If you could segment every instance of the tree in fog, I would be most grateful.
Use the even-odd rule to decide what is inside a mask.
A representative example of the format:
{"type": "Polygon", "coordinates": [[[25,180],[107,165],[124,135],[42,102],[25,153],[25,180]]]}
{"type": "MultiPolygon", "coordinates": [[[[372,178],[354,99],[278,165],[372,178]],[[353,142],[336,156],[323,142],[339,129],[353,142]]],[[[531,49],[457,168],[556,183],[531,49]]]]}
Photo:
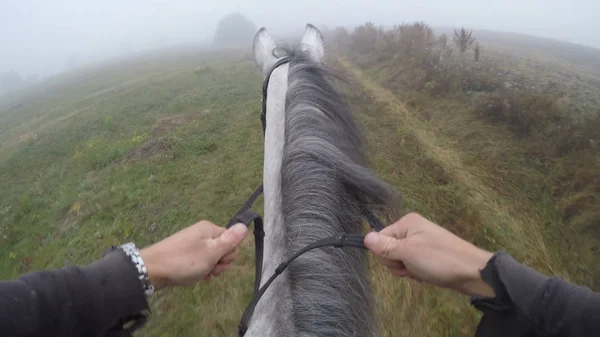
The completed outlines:
{"type": "Polygon", "coordinates": [[[250,20],[241,14],[236,12],[227,15],[220,20],[217,25],[214,36],[214,41],[215,45],[220,46],[234,47],[239,46],[251,46],[253,38],[257,30],[256,25],[250,20]]]}
{"type": "Polygon", "coordinates": [[[363,53],[369,53],[374,51],[378,40],[379,30],[374,23],[369,21],[363,25],[355,28],[354,30],[352,42],[352,49],[358,52],[363,53]]]}
{"type": "Polygon", "coordinates": [[[452,50],[448,45],[448,38],[446,34],[441,34],[438,39],[437,43],[439,47],[439,60],[442,61],[448,60],[451,56],[452,54],[452,50]]]}
{"type": "Polygon", "coordinates": [[[439,43],[439,44],[442,48],[446,48],[448,47],[447,40],[448,42],[447,35],[445,34],[441,34],[438,39],[439,43]]]}
{"type": "Polygon", "coordinates": [[[463,28],[459,30],[455,29],[454,32],[454,36],[453,38],[454,42],[457,46],[460,52],[460,53],[464,53],[475,41],[475,39],[472,35],[472,31],[468,31],[463,28]]]}
{"type": "Polygon", "coordinates": [[[479,43],[476,43],[474,49],[474,61],[477,62],[478,62],[480,58],[481,48],[479,43]]]}
{"type": "Polygon", "coordinates": [[[347,29],[343,27],[337,27],[335,28],[329,32],[328,40],[332,42],[336,47],[344,47],[348,45],[350,40],[350,35],[347,29]]]}
{"type": "Polygon", "coordinates": [[[9,92],[16,89],[21,86],[22,82],[22,78],[16,71],[12,70],[13,71],[7,71],[0,74],[0,93],[4,93],[9,92]]]}

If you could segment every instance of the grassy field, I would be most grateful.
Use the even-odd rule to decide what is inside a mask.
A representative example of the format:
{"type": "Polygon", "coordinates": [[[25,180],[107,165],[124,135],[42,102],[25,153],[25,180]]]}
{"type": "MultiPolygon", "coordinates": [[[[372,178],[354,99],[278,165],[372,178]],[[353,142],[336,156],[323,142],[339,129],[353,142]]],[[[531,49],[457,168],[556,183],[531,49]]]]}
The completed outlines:
{"type": "MultiPolygon", "coordinates": [[[[259,119],[261,81],[246,53],[213,53],[189,50],[122,62],[56,78],[0,103],[0,262],[0,278],[9,279],[28,271],[92,262],[108,245],[132,241],[144,246],[202,218],[223,224],[262,180],[262,138],[259,119]]],[[[549,168],[527,154],[523,141],[502,126],[483,121],[464,100],[446,96],[433,99],[419,92],[398,91],[389,81],[390,68],[360,67],[349,58],[336,56],[330,62],[354,82],[344,89],[358,118],[366,128],[375,170],[402,195],[405,211],[417,211],[489,250],[505,249],[527,264],[598,289],[598,269],[592,262],[597,248],[596,237],[564,227],[565,209],[558,206],[553,188],[558,168],[569,163],[565,160],[553,161],[549,168]]],[[[252,294],[253,248],[251,240],[246,240],[240,259],[225,276],[193,288],[165,290],[151,300],[153,316],[141,336],[212,336],[235,335],[237,322],[252,294]]],[[[405,280],[394,279],[383,269],[373,263],[372,278],[377,300],[377,314],[382,336],[471,336],[479,318],[464,296],[405,280]]]]}
{"type": "MultiPolygon", "coordinates": [[[[252,64],[244,58],[222,54],[188,54],[183,57],[170,56],[113,66],[50,84],[58,88],[51,95],[30,97],[20,106],[2,114],[2,131],[0,142],[4,145],[0,170],[0,255],[0,278],[7,279],[28,271],[94,261],[109,245],[132,240],[144,246],[203,218],[223,224],[262,180],[262,138],[259,119],[261,81],[252,64]]],[[[228,276],[204,286],[161,292],[153,301],[154,316],[144,336],[219,336],[234,333],[240,316],[252,293],[253,269],[252,244],[247,241],[241,262],[233,267],[228,276]]]]}
{"type": "MultiPolygon", "coordinates": [[[[505,132],[483,124],[448,102],[428,119],[423,118],[420,110],[408,108],[392,93],[376,83],[347,62],[340,63],[364,89],[361,99],[365,111],[362,118],[366,126],[377,131],[370,133],[371,144],[375,147],[375,166],[397,189],[404,199],[406,210],[416,211],[441,224],[478,245],[494,251],[504,249],[522,261],[546,273],[557,274],[569,279],[578,274],[577,281],[592,283],[592,276],[584,265],[568,266],[577,260],[572,252],[565,252],[553,235],[558,234],[554,229],[560,225],[560,216],[546,196],[547,191],[541,174],[526,163],[517,163],[521,157],[505,157],[506,153],[518,146],[505,132]],[[498,162],[490,163],[489,152],[498,154],[498,162]],[[499,174],[493,174],[502,170],[507,170],[499,174]]],[[[380,323],[385,336],[471,336],[479,317],[464,297],[451,292],[412,282],[396,282],[382,268],[375,268],[373,281],[380,298],[380,323]]]]}
{"type": "MultiPolygon", "coordinates": [[[[401,27],[388,35],[367,25],[348,35],[339,34],[341,57],[337,66],[350,76],[356,86],[353,99],[363,111],[359,114],[368,128],[377,170],[397,187],[405,202],[405,209],[419,212],[489,250],[506,250],[519,260],[546,274],[555,274],[597,290],[600,286],[600,269],[595,262],[599,247],[600,165],[598,147],[600,76],[584,72],[586,63],[574,68],[558,54],[548,54],[544,57],[509,54],[496,43],[482,46],[487,55],[477,63],[472,60],[472,54],[456,55],[440,63],[436,50],[447,48],[427,32],[427,25],[418,24],[401,27]],[[495,110],[488,107],[497,103],[504,108],[495,110]],[[370,47],[378,52],[365,53],[370,47]]],[[[384,336],[472,336],[478,316],[461,296],[412,282],[395,282],[382,270],[375,268],[373,281],[379,295],[379,318],[384,336]]],[[[541,51],[531,47],[530,54],[537,55],[541,51]]]]}

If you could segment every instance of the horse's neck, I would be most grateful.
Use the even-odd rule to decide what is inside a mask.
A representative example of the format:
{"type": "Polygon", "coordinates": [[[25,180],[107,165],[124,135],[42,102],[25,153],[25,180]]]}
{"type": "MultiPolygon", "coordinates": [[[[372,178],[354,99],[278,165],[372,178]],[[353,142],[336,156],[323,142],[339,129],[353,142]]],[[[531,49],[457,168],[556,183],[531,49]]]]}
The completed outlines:
{"type": "MultiPolygon", "coordinates": [[[[264,204],[265,234],[264,255],[262,279],[263,284],[274,273],[277,266],[285,260],[285,243],[283,223],[281,185],[281,169],[285,136],[285,98],[288,86],[288,71],[289,67],[286,63],[273,71],[270,80],[267,95],[267,110],[266,117],[267,125],[265,133],[263,182],[264,186],[264,204]]],[[[246,336],[294,336],[293,327],[291,316],[292,310],[292,299],[286,271],[271,284],[256,307],[253,318],[246,336]]]]}

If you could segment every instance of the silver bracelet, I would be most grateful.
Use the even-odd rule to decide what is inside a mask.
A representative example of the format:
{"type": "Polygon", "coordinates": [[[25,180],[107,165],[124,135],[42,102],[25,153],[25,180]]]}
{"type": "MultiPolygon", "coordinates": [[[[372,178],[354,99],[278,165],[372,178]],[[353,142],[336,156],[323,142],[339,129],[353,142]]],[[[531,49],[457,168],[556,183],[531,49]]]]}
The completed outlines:
{"type": "Polygon", "coordinates": [[[151,285],[146,266],[145,265],[141,257],[138,249],[134,243],[130,242],[117,247],[121,250],[129,257],[136,268],[138,272],[138,277],[140,281],[145,294],[147,297],[151,296],[154,292],[154,287],[151,285]]]}

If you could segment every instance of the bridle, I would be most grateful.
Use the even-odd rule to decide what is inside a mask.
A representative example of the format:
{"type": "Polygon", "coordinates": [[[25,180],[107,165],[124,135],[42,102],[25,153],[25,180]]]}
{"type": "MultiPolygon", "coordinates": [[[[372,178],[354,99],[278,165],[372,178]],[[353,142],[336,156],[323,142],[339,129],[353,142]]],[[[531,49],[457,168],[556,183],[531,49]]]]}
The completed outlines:
{"type": "Polygon", "coordinates": [[[273,71],[280,66],[284,64],[289,63],[289,59],[287,56],[278,59],[271,67],[267,73],[262,86],[262,108],[260,118],[262,124],[263,134],[264,135],[266,131],[266,122],[267,100],[267,94],[270,77],[273,71]]]}
{"type": "MultiPolygon", "coordinates": [[[[254,223],[255,249],[255,270],[254,293],[253,298],[246,308],[241,318],[238,328],[238,336],[242,337],[246,332],[254,310],[260,299],[274,280],[297,258],[303,254],[314,249],[325,247],[351,247],[365,249],[364,242],[364,235],[356,234],[341,233],[337,235],[321,239],[304,247],[278,266],[272,276],[260,287],[263,261],[264,237],[263,218],[258,214],[251,210],[253,204],[263,191],[262,183],[250,196],[244,204],[238,211],[229,221],[225,227],[229,228],[237,223],[242,223],[249,227],[252,222],[254,223]]],[[[275,62],[268,71],[262,87],[262,109],[260,117],[264,134],[266,130],[267,92],[270,77],[273,71],[278,67],[289,62],[289,57],[282,57],[275,62]]],[[[384,228],[380,220],[369,210],[364,206],[362,210],[364,216],[369,224],[374,230],[379,231],[384,228]]]]}

